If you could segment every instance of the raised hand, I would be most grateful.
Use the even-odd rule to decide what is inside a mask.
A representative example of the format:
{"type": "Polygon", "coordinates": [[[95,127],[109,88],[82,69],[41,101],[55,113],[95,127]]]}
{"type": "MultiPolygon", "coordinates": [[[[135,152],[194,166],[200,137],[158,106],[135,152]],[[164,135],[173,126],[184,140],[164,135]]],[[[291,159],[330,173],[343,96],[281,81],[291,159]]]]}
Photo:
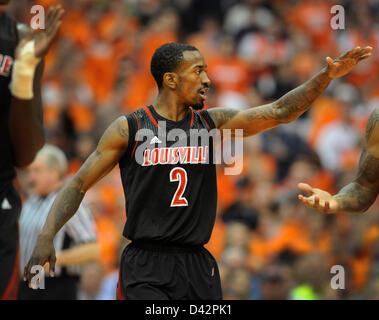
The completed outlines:
{"type": "Polygon", "coordinates": [[[45,29],[39,30],[39,31],[31,29],[29,31],[26,35],[20,42],[16,49],[16,59],[20,52],[25,45],[25,44],[34,39],[35,43],[34,42],[35,57],[40,58],[46,54],[54,40],[57,34],[59,29],[62,22],[61,18],[65,10],[59,5],[49,7],[46,13],[45,25],[45,29]]]}
{"type": "Polygon", "coordinates": [[[331,78],[336,78],[341,77],[345,75],[349,72],[361,61],[371,56],[371,53],[373,49],[372,47],[368,46],[364,48],[360,48],[359,46],[349,51],[337,58],[333,60],[333,59],[327,56],[326,60],[328,64],[327,69],[328,73],[331,78]]]}
{"type": "Polygon", "coordinates": [[[307,193],[311,196],[306,197],[302,195],[298,195],[298,199],[308,207],[315,209],[321,212],[328,213],[337,213],[339,209],[339,204],[337,200],[329,193],[321,189],[313,188],[309,185],[304,183],[299,183],[298,188],[302,191],[307,193]]]}

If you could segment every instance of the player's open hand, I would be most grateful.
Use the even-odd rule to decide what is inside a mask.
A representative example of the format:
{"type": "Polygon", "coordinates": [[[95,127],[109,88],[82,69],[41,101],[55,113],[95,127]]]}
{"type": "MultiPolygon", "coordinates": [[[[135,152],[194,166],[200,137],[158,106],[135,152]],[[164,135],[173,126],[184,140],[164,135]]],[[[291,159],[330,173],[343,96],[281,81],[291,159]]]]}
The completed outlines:
{"type": "Polygon", "coordinates": [[[17,47],[16,52],[16,58],[18,57],[19,53],[26,43],[31,40],[35,40],[34,48],[36,58],[42,58],[46,54],[54,40],[57,34],[62,22],[62,18],[64,11],[60,4],[55,6],[50,6],[47,10],[45,20],[45,28],[41,30],[36,30],[30,29],[26,36],[22,39],[17,47]]]}
{"type": "Polygon", "coordinates": [[[48,8],[46,15],[45,25],[45,29],[40,31],[36,37],[35,41],[35,51],[36,57],[41,57],[46,54],[54,39],[57,34],[59,29],[62,22],[61,20],[64,10],[60,5],[55,5],[57,6],[52,6],[48,8]]]}
{"type": "Polygon", "coordinates": [[[341,77],[345,75],[349,72],[361,61],[371,56],[371,51],[372,53],[373,48],[369,46],[361,48],[359,46],[349,51],[337,58],[333,60],[333,59],[327,56],[326,60],[328,64],[327,69],[328,73],[331,78],[336,78],[341,77]]]}
{"type": "Polygon", "coordinates": [[[52,240],[39,236],[37,242],[30,259],[26,266],[25,266],[23,279],[29,283],[29,287],[31,285],[30,283],[35,274],[32,273],[31,270],[33,266],[43,266],[47,263],[49,263],[49,273],[51,277],[54,277],[55,266],[56,258],[54,246],[52,240]]]}
{"type": "Polygon", "coordinates": [[[338,201],[329,193],[321,189],[313,188],[309,185],[304,183],[299,183],[298,188],[310,196],[306,197],[302,195],[298,195],[298,199],[306,205],[307,207],[315,209],[321,212],[328,213],[337,213],[339,208],[338,201]]]}

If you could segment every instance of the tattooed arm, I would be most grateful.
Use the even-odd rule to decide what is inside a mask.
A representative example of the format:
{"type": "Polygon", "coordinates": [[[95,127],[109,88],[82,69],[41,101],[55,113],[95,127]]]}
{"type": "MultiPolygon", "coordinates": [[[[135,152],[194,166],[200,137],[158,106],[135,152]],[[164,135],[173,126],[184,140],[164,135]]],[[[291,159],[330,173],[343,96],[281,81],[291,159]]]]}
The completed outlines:
{"type": "Polygon", "coordinates": [[[301,190],[311,194],[308,198],[299,194],[299,199],[307,206],[326,213],[361,213],[367,210],[374,202],[379,192],[379,109],[372,113],[367,123],[365,141],[365,147],[360,159],[358,171],[354,180],[339,191],[336,195],[332,196],[328,192],[314,188],[304,183],[298,184],[301,190]]]}
{"type": "Polygon", "coordinates": [[[367,47],[363,48],[357,47],[334,60],[327,56],[326,60],[328,65],[312,78],[300,86],[289,92],[275,102],[241,111],[230,109],[220,108],[210,109],[209,113],[217,128],[222,129],[244,129],[244,136],[250,136],[279,125],[283,123],[287,123],[295,120],[310,107],[312,103],[327,87],[332,79],[343,76],[355,67],[357,63],[371,55],[372,47],[367,47]]]}
{"type": "Polygon", "coordinates": [[[67,185],[64,186],[58,194],[51,208],[44,226],[40,233],[32,255],[24,271],[24,280],[30,281],[31,277],[30,271],[33,265],[43,265],[48,261],[50,265],[50,273],[54,273],[55,255],[53,241],[55,235],[61,228],[74,214],[77,210],[87,190],[99,180],[110,172],[117,164],[127,148],[129,136],[129,131],[127,119],[122,116],[114,121],[106,130],[100,140],[96,149],[88,158],[80,169],[67,185]]]}

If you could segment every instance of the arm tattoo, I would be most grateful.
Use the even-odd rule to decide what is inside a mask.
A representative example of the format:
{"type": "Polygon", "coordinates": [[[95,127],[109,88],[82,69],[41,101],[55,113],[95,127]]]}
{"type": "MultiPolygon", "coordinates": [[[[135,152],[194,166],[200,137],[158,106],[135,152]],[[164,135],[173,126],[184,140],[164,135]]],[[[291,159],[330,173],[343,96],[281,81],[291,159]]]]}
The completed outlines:
{"type": "Polygon", "coordinates": [[[353,182],[347,185],[339,191],[339,193],[334,197],[339,200],[340,207],[342,212],[353,213],[365,212],[372,204],[375,200],[379,190],[378,188],[379,182],[379,159],[376,158],[368,154],[366,150],[364,150],[361,157],[357,175],[353,182]]]}
{"type": "Polygon", "coordinates": [[[127,129],[125,129],[122,125],[118,124],[118,134],[122,137],[127,139],[129,138],[129,134],[127,129]]]}
{"type": "Polygon", "coordinates": [[[45,235],[49,238],[53,238],[55,235],[61,228],[74,214],[77,210],[84,196],[84,192],[80,189],[83,183],[79,177],[75,176],[58,194],[51,208],[47,219],[44,227],[41,233],[45,235]]]}
{"type": "MultiPolygon", "coordinates": [[[[261,106],[248,109],[244,114],[244,120],[250,121],[262,119],[263,120],[273,120],[278,122],[278,124],[290,122],[296,119],[309,108],[312,103],[327,87],[332,79],[328,75],[325,67],[324,69],[303,84],[289,92],[275,102],[261,106]]],[[[210,114],[216,125],[216,127],[220,127],[239,113],[238,110],[220,108],[218,111],[216,108],[210,110],[210,114]]]]}
{"type": "Polygon", "coordinates": [[[266,105],[253,108],[249,109],[247,113],[247,119],[248,121],[260,119],[264,120],[275,119],[279,119],[280,117],[278,110],[273,106],[275,105],[268,104],[270,105],[266,105]]]}
{"type": "Polygon", "coordinates": [[[81,175],[86,175],[98,158],[102,156],[102,155],[97,149],[86,161],[85,163],[76,175],[72,179],[69,183],[64,186],[58,194],[54,201],[49,213],[44,227],[41,233],[51,238],[55,236],[55,235],[60,229],[75,213],[78,209],[82,200],[83,200],[85,193],[83,190],[84,182],[81,177],[81,175]]]}
{"type": "Polygon", "coordinates": [[[342,212],[364,212],[370,207],[375,200],[379,192],[379,158],[367,150],[374,150],[379,148],[378,141],[379,137],[375,137],[378,135],[378,130],[376,126],[379,122],[379,114],[378,110],[374,110],[369,119],[366,126],[366,133],[365,137],[366,141],[366,146],[360,158],[358,171],[353,182],[344,187],[335,197],[339,201],[342,212]]]}
{"type": "Polygon", "coordinates": [[[369,140],[375,127],[379,120],[379,110],[375,109],[370,116],[367,123],[366,128],[366,136],[365,134],[366,141],[370,141],[369,140]]]}
{"type": "Polygon", "coordinates": [[[209,113],[217,128],[218,128],[234,117],[236,115],[240,112],[239,111],[234,109],[227,109],[219,108],[221,109],[216,108],[215,109],[211,109],[209,113]]]}
{"type": "Polygon", "coordinates": [[[76,178],[75,185],[69,185],[64,189],[62,190],[61,201],[62,215],[56,215],[56,227],[61,227],[77,210],[84,196],[84,192],[80,190],[80,187],[83,183],[80,178],[76,178]]]}
{"type": "Polygon", "coordinates": [[[273,104],[273,110],[267,111],[265,116],[277,119],[281,122],[290,122],[296,119],[309,108],[314,101],[321,95],[328,86],[332,79],[328,75],[325,68],[309,80],[303,84],[287,93],[273,104]]]}

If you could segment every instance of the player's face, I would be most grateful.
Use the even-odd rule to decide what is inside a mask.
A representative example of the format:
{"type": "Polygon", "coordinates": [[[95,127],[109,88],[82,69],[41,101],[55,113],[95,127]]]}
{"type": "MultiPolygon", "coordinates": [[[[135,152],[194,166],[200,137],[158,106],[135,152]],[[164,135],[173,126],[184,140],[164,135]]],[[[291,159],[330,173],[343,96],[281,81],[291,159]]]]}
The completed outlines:
{"type": "Polygon", "coordinates": [[[206,70],[207,66],[203,57],[199,51],[184,51],[183,54],[184,60],[177,70],[178,80],[178,86],[177,93],[180,101],[188,107],[191,106],[196,110],[202,109],[204,105],[204,101],[206,100],[206,92],[208,91],[211,82],[207,75],[206,70]]]}

